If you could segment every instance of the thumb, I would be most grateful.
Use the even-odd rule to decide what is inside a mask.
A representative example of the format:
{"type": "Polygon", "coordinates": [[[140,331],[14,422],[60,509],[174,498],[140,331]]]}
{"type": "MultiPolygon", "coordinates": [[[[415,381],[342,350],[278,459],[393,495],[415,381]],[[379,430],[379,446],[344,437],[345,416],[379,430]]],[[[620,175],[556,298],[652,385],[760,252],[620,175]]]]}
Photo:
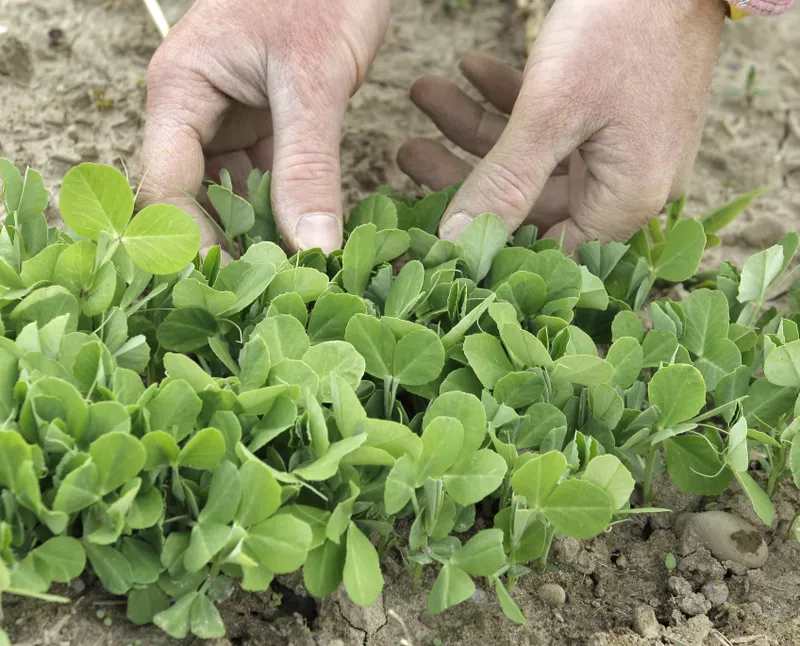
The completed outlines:
{"type": "Polygon", "coordinates": [[[440,226],[440,237],[454,241],[472,220],[484,213],[491,212],[501,217],[509,230],[513,231],[523,223],[535,204],[547,180],[558,164],[578,143],[576,130],[562,106],[550,99],[536,100],[531,82],[524,86],[505,130],[488,155],[475,167],[450,204],[440,226]]]}
{"type": "Polygon", "coordinates": [[[311,83],[309,88],[300,90],[296,83],[280,88],[270,96],[274,133],[272,202],[277,224],[286,243],[295,251],[319,247],[328,254],[341,246],[343,233],[340,169],[340,136],[343,118],[347,105],[347,94],[332,101],[330,93],[311,83]]]}

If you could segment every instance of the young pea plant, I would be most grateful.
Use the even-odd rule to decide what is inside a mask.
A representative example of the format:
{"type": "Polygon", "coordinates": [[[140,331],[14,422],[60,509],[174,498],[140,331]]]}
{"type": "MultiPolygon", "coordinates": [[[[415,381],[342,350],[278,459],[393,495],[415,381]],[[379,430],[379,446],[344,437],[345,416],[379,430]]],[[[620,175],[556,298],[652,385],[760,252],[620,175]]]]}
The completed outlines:
{"type": "Polygon", "coordinates": [[[133,216],[133,194],[123,175],[111,168],[84,163],[66,174],[59,202],[69,234],[47,226],[43,214],[48,200],[40,176],[0,161],[5,219],[0,232],[0,592],[56,600],[47,590],[91,570],[110,593],[127,597],[128,618],[136,624],[154,623],[174,637],[220,638],[226,631],[217,607],[238,585],[246,591],[267,590],[275,576],[301,570],[307,591],[321,599],[342,587],[355,604],[371,605],[385,585],[380,562],[389,550],[398,552],[417,577],[426,566],[438,572],[427,604],[438,613],[474,595],[477,577],[493,588],[500,607],[513,622],[526,623],[514,599],[516,581],[546,560],[556,536],[590,539],[634,513],[654,513],[652,478],[664,468],[680,490],[719,495],[736,479],[765,523],[772,521],[771,493],[789,475],[800,485],[800,442],[796,442],[800,361],[798,282],[788,287],[790,311],[768,308],[799,246],[796,233],[747,261],[741,270],[726,262],[715,272],[697,273],[703,251],[718,230],[753,198],[746,196],[698,221],[682,216],[680,204],[671,206],[661,241],[654,226],[625,244],[589,242],[579,252],[580,264],[528,225],[509,238],[503,221],[490,214],[476,218],[454,243],[434,237],[455,188],[411,198],[385,188],[361,202],[347,219],[345,248],[327,256],[315,248],[289,257],[280,246],[270,206],[270,176],[254,170],[248,181],[248,201],[234,193],[227,172],[208,192],[234,260],[222,266],[219,246],[199,257],[197,226],[174,207],[150,206],[133,216]],[[647,332],[639,311],[651,297],[651,286],[678,281],[693,289],[683,301],[652,300],[647,332]],[[645,507],[630,505],[635,486],[643,488],[645,507]]]}

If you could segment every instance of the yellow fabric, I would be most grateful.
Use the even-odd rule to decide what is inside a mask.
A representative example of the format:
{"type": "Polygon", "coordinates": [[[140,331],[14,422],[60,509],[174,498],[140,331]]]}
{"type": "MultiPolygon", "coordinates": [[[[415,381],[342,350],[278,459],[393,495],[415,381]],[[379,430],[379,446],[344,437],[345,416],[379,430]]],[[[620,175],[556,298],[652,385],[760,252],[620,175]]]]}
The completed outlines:
{"type": "Polygon", "coordinates": [[[739,8],[735,7],[731,5],[729,8],[729,18],[732,20],[740,20],[744,18],[749,16],[750,14],[739,8]]]}

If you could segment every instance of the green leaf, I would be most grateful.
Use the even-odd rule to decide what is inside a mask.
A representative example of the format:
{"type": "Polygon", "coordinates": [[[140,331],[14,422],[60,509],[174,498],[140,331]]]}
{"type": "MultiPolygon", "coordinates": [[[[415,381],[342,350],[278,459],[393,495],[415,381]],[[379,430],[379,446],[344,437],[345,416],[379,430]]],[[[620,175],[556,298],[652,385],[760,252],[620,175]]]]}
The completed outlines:
{"type": "Polygon", "coordinates": [[[663,248],[654,269],[659,278],[673,282],[679,282],[687,280],[693,276],[698,269],[706,243],[706,235],[702,224],[694,219],[680,220],[670,232],[666,244],[663,248]]]}
{"type": "Polygon", "coordinates": [[[308,333],[311,343],[346,339],[345,331],[352,319],[358,315],[365,315],[366,309],[364,302],[361,298],[348,294],[329,293],[322,296],[316,303],[310,317],[308,325],[308,333]]]}
{"type": "Polygon", "coordinates": [[[18,332],[31,322],[36,322],[40,329],[54,319],[67,314],[69,318],[66,330],[73,333],[76,329],[80,309],[76,297],[61,286],[53,285],[44,288],[37,289],[25,297],[11,312],[10,319],[15,324],[18,332]]]}
{"type": "MultiPolygon", "coordinates": [[[[232,462],[224,461],[218,465],[214,471],[209,488],[208,498],[198,518],[199,524],[212,523],[226,525],[234,518],[243,493],[242,480],[236,467],[232,462]]],[[[246,463],[243,467],[251,463],[246,463]]]]}
{"type": "Polygon", "coordinates": [[[591,273],[587,268],[582,266],[581,268],[581,283],[579,300],[576,307],[603,310],[607,309],[609,301],[609,296],[601,279],[597,276],[591,273]]]}
{"type": "Polygon", "coordinates": [[[366,372],[378,378],[384,378],[390,376],[393,368],[392,363],[396,344],[396,340],[390,329],[382,322],[374,317],[364,314],[357,314],[352,317],[347,325],[344,337],[364,358],[366,372]]]}
{"type": "Polygon", "coordinates": [[[53,510],[71,514],[90,506],[99,499],[97,492],[99,478],[97,472],[97,468],[93,462],[88,461],[69,473],[63,480],[59,488],[53,503],[53,510]]]}
{"type": "Polygon", "coordinates": [[[681,306],[685,314],[686,320],[684,333],[680,340],[685,347],[696,355],[701,356],[705,354],[711,343],[720,339],[727,339],[729,326],[729,315],[727,298],[722,292],[705,289],[700,289],[692,292],[682,301],[681,306]]]}
{"type": "Polygon", "coordinates": [[[168,595],[157,585],[149,585],[148,587],[140,589],[133,589],[128,593],[127,617],[133,624],[139,626],[148,624],[153,622],[156,615],[168,609],[170,605],[170,601],[168,595]]]}
{"type": "Polygon", "coordinates": [[[117,236],[122,235],[134,210],[134,201],[133,194],[124,175],[113,167],[98,164],[84,163],[71,169],[66,175],[61,186],[60,199],[60,208],[62,216],[69,227],[80,235],[96,241],[101,231],[110,232],[117,236]]]}
{"type": "Polygon", "coordinates": [[[511,357],[527,368],[539,366],[549,369],[553,369],[553,361],[543,343],[534,335],[516,325],[510,324],[500,326],[500,336],[511,357]]]}
{"type": "Polygon", "coordinates": [[[467,573],[460,569],[449,564],[445,564],[439,572],[428,597],[428,613],[437,614],[470,598],[475,592],[475,585],[467,573]]]}
{"type": "Polygon", "coordinates": [[[433,400],[423,419],[423,431],[438,417],[455,418],[460,422],[463,428],[463,447],[459,457],[474,454],[483,444],[486,438],[486,415],[485,410],[480,400],[472,394],[456,391],[452,391],[443,394],[433,400]]]}
{"type": "Polygon", "coordinates": [[[190,618],[193,605],[199,595],[196,591],[192,591],[181,598],[170,608],[156,614],[152,622],[170,636],[176,639],[183,639],[189,634],[190,626],[190,618]]]}
{"type": "Polygon", "coordinates": [[[664,443],[668,472],[670,477],[678,488],[682,491],[689,492],[699,495],[719,495],[728,489],[731,479],[731,473],[728,468],[724,466],[718,454],[708,439],[700,435],[691,434],[669,438],[664,443]]]}
{"type": "Polygon", "coordinates": [[[752,201],[763,194],[766,189],[760,188],[738,196],[726,203],[715,207],[702,216],[701,220],[706,234],[713,234],[717,233],[729,224],[743,211],[747,208],[752,201]]]}
{"type": "Polygon", "coordinates": [[[193,390],[197,393],[201,392],[206,389],[215,387],[215,383],[212,377],[207,373],[196,363],[186,356],[181,354],[170,353],[166,353],[163,358],[163,362],[167,375],[171,378],[177,380],[184,380],[190,384],[193,390]]]}
{"type": "Polygon", "coordinates": [[[180,209],[170,205],[159,204],[146,207],[135,216],[122,238],[122,242],[132,261],[144,270],[157,275],[169,274],[180,270],[192,261],[198,252],[200,241],[199,228],[192,218],[180,209]]]}
{"type": "Polygon", "coordinates": [[[421,297],[425,276],[425,271],[421,262],[412,260],[405,265],[394,279],[387,295],[384,310],[386,316],[403,319],[407,318],[421,297]]]}
{"type": "Polygon", "coordinates": [[[218,316],[236,304],[236,296],[231,291],[218,291],[194,278],[188,278],[177,283],[173,289],[172,297],[175,308],[197,308],[205,310],[213,316],[218,316]]]}
{"type": "Polygon", "coordinates": [[[326,480],[334,476],[338,470],[340,461],[347,455],[358,449],[367,439],[366,435],[363,434],[346,438],[337,442],[332,443],[324,455],[307,465],[294,469],[293,474],[308,481],[321,481],[326,480]]]}
{"type": "Polygon", "coordinates": [[[384,502],[387,514],[394,515],[401,511],[409,502],[414,492],[415,486],[415,471],[414,460],[410,455],[406,454],[397,459],[387,477],[384,492],[384,502]]]}
{"type": "Polygon", "coordinates": [[[614,510],[622,509],[628,502],[635,486],[635,482],[629,470],[622,464],[618,458],[609,454],[598,456],[591,460],[582,476],[584,480],[591,482],[605,491],[610,497],[614,510]]]}
{"type": "Polygon", "coordinates": [[[349,597],[357,606],[369,606],[376,602],[382,590],[384,582],[377,552],[369,540],[352,521],[347,532],[346,555],[343,571],[343,577],[344,585],[349,597]]]}
{"type": "Polygon", "coordinates": [[[527,627],[529,623],[518,606],[512,599],[510,594],[498,577],[494,582],[495,591],[497,595],[499,603],[504,614],[511,620],[527,627]]]}
{"type": "Polygon", "coordinates": [[[377,228],[374,224],[368,223],[355,228],[349,236],[342,255],[342,264],[343,270],[342,279],[345,290],[357,296],[362,296],[367,286],[372,269],[375,263],[375,248],[377,228]]]}
{"type": "Polygon", "coordinates": [[[235,520],[245,528],[255,525],[267,519],[277,511],[281,502],[281,488],[277,481],[268,467],[260,461],[252,460],[246,462],[241,466],[239,471],[242,485],[242,496],[235,513],[235,520]]]}
{"type": "Polygon", "coordinates": [[[446,491],[457,504],[464,506],[476,503],[496,490],[502,482],[507,469],[506,461],[499,455],[488,449],[481,449],[475,453],[463,456],[453,465],[443,477],[446,491]]]}
{"type": "Polygon", "coordinates": [[[310,593],[316,597],[323,598],[335,592],[342,580],[345,559],[347,554],[347,542],[342,540],[340,546],[332,541],[327,541],[310,552],[303,567],[303,582],[310,593]]]}
{"type": "Polygon", "coordinates": [[[336,375],[342,378],[354,389],[358,387],[365,370],[365,360],[350,343],[342,341],[327,341],[311,347],[303,355],[302,360],[316,372],[320,379],[319,399],[326,404],[332,402],[331,385],[331,376],[336,375]]]}
{"type": "Polygon", "coordinates": [[[427,478],[437,478],[441,476],[453,465],[460,454],[464,443],[464,429],[462,425],[457,419],[450,417],[436,417],[425,428],[422,435],[422,453],[417,461],[416,468],[417,472],[416,479],[417,486],[421,486],[427,478]]]}
{"type": "Polygon", "coordinates": [[[764,374],[768,381],[774,385],[796,389],[800,388],[800,340],[796,340],[776,348],[770,353],[764,364],[764,374]]]}
{"type": "Polygon", "coordinates": [[[190,627],[192,634],[202,639],[215,639],[224,637],[226,633],[223,621],[216,607],[210,599],[204,594],[200,594],[195,600],[191,608],[190,623],[190,627]]]}
{"type": "Polygon", "coordinates": [[[761,303],[765,298],[769,287],[783,270],[784,256],[783,248],[779,245],[775,245],[752,256],[746,260],[742,269],[738,295],[737,300],[741,303],[761,303]]]}
{"type": "Polygon", "coordinates": [[[184,446],[179,453],[177,464],[179,466],[203,470],[214,470],[223,458],[225,451],[225,443],[223,435],[219,430],[212,428],[207,428],[197,432],[184,446]]]}
{"type": "Polygon", "coordinates": [[[206,565],[223,549],[230,539],[232,528],[226,525],[210,522],[198,522],[192,529],[190,542],[184,556],[184,566],[188,572],[198,572],[206,565]]]}
{"type": "Polygon", "coordinates": [[[402,337],[397,343],[394,350],[392,365],[392,374],[399,383],[406,386],[419,386],[429,383],[438,377],[444,365],[445,355],[444,348],[438,335],[434,332],[424,328],[419,328],[402,337]]]}
{"type": "Polygon", "coordinates": [[[629,388],[637,381],[643,367],[644,359],[643,348],[635,338],[628,336],[621,336],[615,340],[609,349],[605,360],[614,367],[614,375],[610,381],[610,385],[625,389],[629,388]]]}
{"type": "Polygon", "coordinates": [[[587,540],[605,531],[611,521],[612,513],[611,499],[606,491],[589,481],[571,479],[559,484],[545,502],[541,513],[564,535],[587,540]]]}
{"type": "Polygon", "coordinates": [[[699,370],[704,379],[708,391],[713,391],[721,379],[735,370],[742,364],[742,356],[735,343],[726,338],[713,340],[705,349],[705,353],[694,362],[694,366],[699,370]]]}
{"type": "Polygon", "coordinates": [[[255,222],[255,216],[253,206],[241,197],[233,193],[230,189],[217,185],[210,185],[207,192],[208,198],[214,208],[219,215],[227,235],[232,238],[249,232],[255,222]]]}
{"type": "Polygon", "coordinates": [[[117,431],[103,435],[93,442],[89,450],[92,459],[97,467],[98,475],[98,493],[104,495],[116,489],[134,478],[144,467],[147,455],[145,449],[137,438],[126,433],[117,431]]]}
{"type": "Polygon", "coordinates": [[[533,510],[540,509],[558,484],[568,465],[565,456],[559,451],[550,451],[544,454],[536,455],[516,471],[511,480],[514,491],[526,497],[528,507],[533,510]]]}
{"type": "Polygon", "coordinates": [[[508,231],[505,224],[501,218],[491,213],[486,213],[474,219],[460,234],[456,244],[464,250],[464,256],[470,271],[470,278],[478,284],[489,272],[492,266],[492,262],[497,252],[504,248],[508,239],[508,231]]]}
{"type": "Polygon", "coordinates": [[[633,311],[623,310],[616,315],[612,323],[612,340],[615,341],[623,337],[632,337],[640,343],[644,340],[644,330],[642,321],[633,311]]]}
{"type": "Polygon", "coordinates": [[[280,314],[263,319],[254,329],[252,335],[261,337],[267,345],[270,360],[274,366],[283,359],[302,359],[304,354],[309,350],[310,343],[304,327],[295,317],[287,314],[280,314]]]}
{"type": "Polygon", "coordinates": [[[471,538],[465,545],[455,552],[449,560],[450,564],[473,576],[490,576],[496,574],[506,563],[506,557],[503,547],[503,532],[499,529],[490,529],[480,531],[471,538]]]}
{"type": "Polygon", "coordinates": [[[158,392],[145,406],[150,413],[150,426],[152,430],[162,430],[167,431],[179,441],[186,437],[195,427],[195,422],[202,407],[202,402],[188,382],[183,380],[175,380],[167,383],[160,388],[158,392]]]}
{"type": "Polygon", "coordinates": [[[370,223],[376,226],[377,231],[388,229],[396,229],[398,223],[397,210],[393,201],[387,196],[380,194],[374,194],[363,200],[351,213],[346,223],[345,228],[348,232],[352,231],[359,226],[370,223]]]}
{"type": "Polygon", "coordinates": [[[467,336],[464,340],[464,353],[471,367],[483,385],[489,389],[493,388],[499,379],[514,370],[512,365],[507,356],[499,339],[487,333],[480,333],[467,336]]]}
{"type": "Polygon", "coordinates": [[[300,568],[305,561],[312,538],[312,532],[308,525],[292,516],[285,515],[271,517],[250,529],[246,541],[247,547],[253,554],[260,564],[264,565],[276,574],[287,574],[300,568]]]}
{"type": "Polygon", "coordinates": [[[658,407],[662,414],[661,421],[664,428],[691,419],[705,406],[705,396],[706,388],[701,373],[692,366],[681,364],[675,364],[661,369],[655,374],[648,386],[648,396],[651,404],[658,407]]]}
{"type": "Polygon", "coordinates": [[[798,396],[798,390],[774,385],[765,378],[761,378],[752,383],[747,393],[748,396],[744,403],[744,412],[749,426],[756,427],[766,425],[775,426],[780,418],[791,410],[798,396]]]}
{"type": "Polygon", "coordinates": [[[737,480],[749,498],[755,510],[759,517],[766,526],[770,526],[773,522],[774,518],[774,507],[772,502],[767,494],[755,481],[750,475],[743,471],[738,471],[733,473],[737,480]]]}
{"type": "Polygon", "coordinates": [[[160,345],[166,350],[171,350],[177,352],[190,352],[198,349],[208,344],[208,338],[214,336],[217,331],[217,322],[214,316],[205,310],[194,308],[172,310],[157,329],[157,338],[160,345]]]}
{"type": "Polygon", "coordinates": [[[609,382],[615,374],[615,369],[609,362],[596,356],[576,354],[562,356],[554,362],[554,368],[551,374],[552,381],[560,381],[587,386],[599,385],[609,382]]]}
{"type": "Polygon", "coordinates": [[[665,329],[652,329],[647,334],[642,344],[643,354],[643,367],[648,368],[657,367],[662,363],[671,363],[678,348],[678,340],[673,332],[665,329]]]}
{"type": "MultiPolygon", "coordinates": [[[[86,555],[80,542],[74,538],[63,536],[58,536],[48,540],[33,550],[34,561],[44,563],[52,580],[58,583],[68,583],[82,574],[86,564],[86,555]]],[[[4,588],[0,584],[0,589],[4,588]]]]}
{"type": "Polygon", "coordinates": [[[374,263],[378,264],[395,260],[404,254],[410,246],[410,237],[407,232],[397,229],[385,229],[377,231],[375,246],[375,256],[374,263]]]}
{"type": "Polygon", "coordinates": [[[125,595],[133,584],[133,574],[130,564],[125,556],[115,549],[108,546],[94,545],[86,541],[84,545],[89,561],[94,572],[108,591],[116,595],[125,595]]]}
{"type": "Polygon", "coordinates": [[[285,293],[297,293],[302,299],[306,303],[316,300],[328,286],[328,277],[323,273],[311,267],[297,267],[279,272],[271,282],[267,291],[267,300],[273,300],[278,296],[285,293]]]}

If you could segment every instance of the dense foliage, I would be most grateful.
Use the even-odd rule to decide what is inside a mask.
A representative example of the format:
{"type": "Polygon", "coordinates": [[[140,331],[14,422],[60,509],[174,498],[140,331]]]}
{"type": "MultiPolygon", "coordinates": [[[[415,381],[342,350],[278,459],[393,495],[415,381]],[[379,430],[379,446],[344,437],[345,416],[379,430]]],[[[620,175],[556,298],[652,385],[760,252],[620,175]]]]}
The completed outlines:
{"type": "Polygon", "coordinates": [[[286,257],[270,209],[270,175],[249,177],[249,202],[233,193],[227,174],[207,191],[236,260],[222,266],[219,247],[199,258],[197,226],[182,212],[169,206],[150,206],[132,218],[135,198],[125,178],[112,168],[84,163],[68,173],[59,206],[69,234],[47,226],[43,214],[48,199],[39,175],[2,161],[0,167],[6,217],[0,236],[0,593],[47,598],[51,584],[68,582],[89,568],[112,594],[127,595],[130,621],[156,624],[172,636],[217,637],[225,631],[215,604],[229,596],[234,578],[245,590],[267,590],[274,576],[302,569],[306,588],[318,598],[343,585],[355,604],[371,605],[382,592],[381,555],[397,549],[415,574],[430,565],[438,570],[428,609],[437,613],[472,596],[476,577],[485,577],[509,619],[525,622],[510,592],[533,560],[545,561],[554,535],[592,538],[629,514],[658,511],[629,504],[637,482],[650,506],[653,474],[666,470],[680,490],[717,495],[737,480],[766,524],[773,520],[771,494],[782,477],[800,478],[800,442],[792,444],[800,383],[800,284],[788,290],[791,314],[768,307],[800,242],[794,233],[748,260],[741,271],[726,261],[716,270],[697,274],[703,251],[756,194],[746,195],[698,219],[684,217],[682,202],[670,205],[664,226],[656,222],[625,244],[586,243],[577,263],[527,225],[509,241],[503,221],[489,213],[476,219],[454,244],[434,236],[453,189],[412,200],[385,191],[365,199],[347,220],[345,249],[326,257],[317,249],[286,257]],[[678,281],[692,291],[680,303],[662,298],[646,303],[655,289],[678,281]],[[475,532],[476,514],[492,509],[491,528],[475,532]],[[647,325],[638,313],[647,304],[647,325]]]}

